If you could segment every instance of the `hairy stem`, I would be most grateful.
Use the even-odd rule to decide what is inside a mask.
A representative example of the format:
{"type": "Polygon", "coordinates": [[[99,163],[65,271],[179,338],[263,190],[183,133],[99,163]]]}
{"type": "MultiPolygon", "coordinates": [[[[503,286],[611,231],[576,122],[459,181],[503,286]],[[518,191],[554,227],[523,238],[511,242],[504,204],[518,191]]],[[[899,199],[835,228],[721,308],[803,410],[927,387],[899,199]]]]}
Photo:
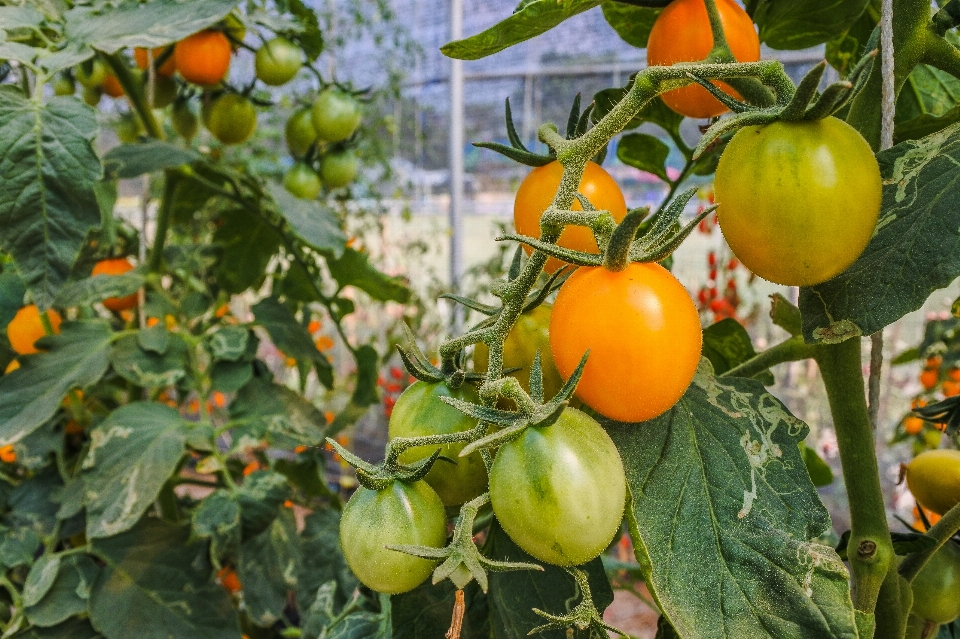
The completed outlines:
{"type": "Polygon", "coordinates": [[[904,559],[899,568],[900,574],[908,581],[912,581],[933,555],[956,534],[960,531],[960,503],[952,508],[935,524],[925,534],[937,542],[935,547],[923,551],[910,554],[904,559]]]}
{"type": "Polygon", "coordinates": [[[805,343],[802,336],[794,336],[772,347],[737,366],[721,374],[720,377],[751,377],[781,363],[804,360],[815,356],[819,346],[805,343]]]}

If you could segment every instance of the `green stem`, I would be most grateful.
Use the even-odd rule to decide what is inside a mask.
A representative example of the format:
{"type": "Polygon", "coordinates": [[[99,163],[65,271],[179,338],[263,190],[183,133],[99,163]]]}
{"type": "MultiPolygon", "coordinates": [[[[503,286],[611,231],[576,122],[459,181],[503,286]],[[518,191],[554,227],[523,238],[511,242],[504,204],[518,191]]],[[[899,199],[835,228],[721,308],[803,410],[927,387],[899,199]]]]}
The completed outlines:
{"type": "Polygon", "coordinates": [[[794,336],[770,348],[737,366],[719,375],[721,377],[741,377],[750,378],[772,367],[786,362],[799,361],[815,357],[819,346],[805,343],[802,336],[794,336]]]}
{"type": "Polygon", "coordinates": [[[876,609],[875,620],[876,629],[873,639],[903,639],[906,631],[909,614],[908,613],[913,604],[913,594],[909,584],[897,571],[896,563],[892,562],[880,591],[876,609]]]}
{"type": "Polygon", "coordinates": [[[179,175],[173,170],[166,170],[165,175],[165,180],[163,197],[158,212],[156,232],[149,263],[149,267],[152,272],[159,272],[162,266],[163,252],[173,207],[174,195],[179,175]]]}
{"type": "Polygon", "coordinates": [[[126,96],[143,124],[146,133],[151,137],[157,139],[163,139],[162,130],[156,120],[147,102],[142,83],[138,82],[135,76],[119,54],[108,55],[101,54],[102,58],[108,65],[122,87],[126,96]]]}
{"type": "Polygon", "coordinates": [[[924,43],[924,47],[921,61],[949,74],[960,79],[960,51],[952,44],[948,42],[943,38],[932,33],[928,33],[924,43]]]}
{"type": "Polygon", "coordinates": [[[816,360],[820,367],[834,422],[851,518],[851,533],[848,552],[852,575],[852,593],[855,609],[865,613],[874,613],[881,586],[894,558],[879,475],[873,432],[868,413],[862,371],[860,338],[853,338],[838,344],[820,346],[816,353],[816,360]]]}
{"type": "Polygon", "coordinates": [[[899,568],[900,573],[908,582],[912,581],[932,556],[958,532],[960,532],[960,503],[952,508],[935,524],[925,534],[936,541],[936,546],[920,552],[912,553],[905,558],[899,568]]]}
{"type": "Polygon", "coordinates": [[[716,0],[705,0],[705,6],[710,24],[713,40],[713,47],[707,59],[712,62],[736,62],[726,39],[721,17],[716,4],[716,0]]]}

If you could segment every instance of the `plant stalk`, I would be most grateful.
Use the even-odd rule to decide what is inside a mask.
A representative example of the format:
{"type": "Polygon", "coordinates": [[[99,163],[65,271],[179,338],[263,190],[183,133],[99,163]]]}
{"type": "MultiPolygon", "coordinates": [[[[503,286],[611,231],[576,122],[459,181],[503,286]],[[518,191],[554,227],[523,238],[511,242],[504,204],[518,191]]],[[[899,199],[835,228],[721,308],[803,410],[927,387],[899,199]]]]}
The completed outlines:
{"type": "MultiPolygon", "coordinates": [[[[158,212],[157,224],[153,246],[151,252],[149,267],[152,272],[159,272],[162,266],[163,252],[172,212],[174,196],[179,175],[173,170],[166,170],[165,174],[164,191],[158,212]]],[[[140,231],[145,234],[146,229],[140,231]]]]}
{"type": "Polygon", "coordinates": [[[805,343],[802,336],[794,336],[772,347],[737,366],[719,375],[721,377],[744,377],[749,378],[779,364],[787,362],[798,361],[815,357],[819,346],[805,343]]]}

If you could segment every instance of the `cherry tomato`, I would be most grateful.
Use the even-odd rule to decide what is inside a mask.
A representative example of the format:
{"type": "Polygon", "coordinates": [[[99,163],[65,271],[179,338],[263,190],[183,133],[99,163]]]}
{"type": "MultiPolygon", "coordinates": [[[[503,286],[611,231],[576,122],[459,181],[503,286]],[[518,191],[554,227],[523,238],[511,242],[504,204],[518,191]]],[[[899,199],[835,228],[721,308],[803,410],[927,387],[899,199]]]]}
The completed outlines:
{"type": "MultiPolygon", "coordinates": [[[[171,46],[166,47],[157,47],[152,50],[153,61],[158,76],[171,77],[177,72],[176,63],[174,53],[171,46]],[[156,66],[158,62],[161,58],[165,58],[163,64],[156,66]]],[[[134,59],[138,67],[142,70],[147,70],[149,64],[149,60],[146,49],[138,47],[134,49],[134,59]]]]}
{"type": "Polygon", "coordinates": [[[549,563],[567,566],[580,565],[596,557],[610,544],[620,527],[626,499],[626,482],[622,462],[614,443],[599,424],[589,416],[573,408],[567,408],[552,426],[526,428],[521,436],[498,449],[490,474],[490,495],[492,507],[500,524],[517,545],[537,559],[549,563]]]}
{"type": "MultiPolygon", "coordinates": [[[[157,75],[154,79],[153,96],[153,107],[157,109],[162,109],[173,103],[177,96],[178,92],[178,87],[175,80],[166,76],[157,75]]],[[[144,87],[143,85],[144,96],[149,96],[149,88],[148,77],[144,74],[144,87]]]]}
{"type": "Polygon", "coordinates": [[[189,142],[197,133],[199,129],[199,120],[196,114],[192,110],[187,100],[180,100],[175,103],[172,109],[171,116],[171,125],[176,133],[189,142]]]}
{"type": "MultiPolygon", "coordinates": [[[[712,50],[714,41],[704,0],[674,0],[661,13],[656,20],[650,33],[647,48],[648,66],[668,66],[683,62],[698,62],[704,60],[712,50]]],[[[725,36],[731,51],[738,62],[754,62],[760,60],[760,42],[751,18],[734,0],[717,0],[716,4],[723,26],[725,36]]],[[[726,112],[727,108],[700,86],[693,84],[667,92],[661,96],[664,102],[676,112],[691,118],[711,118],[726,112]]],[[[730,95],[739,98],[739,94],[725,83],[718,81],[714,84],[730,95]]]]}
{"type": "Polygon", "coordinates": [[[282,37],[277,37],[264,44],[257,52],[255,56],[255,70],[257,78],[266,84],[273,86],[280,86],[293,79],[303,64],[303,54],[299,47],[289,40],[282,37]]]}
{"type": "Polygon", "coordinates": [[[313,104],[311,113],[314,127],[319,137],[328,142],[336,142],[348,139],[355,132],[361,121],[360,105],[353,96],[336,89],[330,88],[320,93],[313,104]]]}
{"type": "MultiPolygon", "coordinates": [[[[505,340],[503,364],[505,368],[522,368],[509,376],[517,378],[524,389],[529,392],[529,382],[530,368],[539,349],[543,376],[543,388],[545,398],[549,399],[555,396],[562,386],[564,381],[554,362],[549,340],[549,329],[552,305],[542,304],[531,311],[520,316],[505,340]]],[[[475,346],[474,357],[474,364],[477,372],[486,372],[488,366],[489,350],[485,344],[480,343],[475,346]]]]}
{"type": "Polygon", "coordinates": [[[340,540],[347,563],[359,580],[371,589],[388,594],[397,594],[411,590],[428,578],[433,570],[435,562],[396,551],[387,549],[387,545],[420,545],[441,548],[446,542],[446,517],[442,502],[426,482],[407,483],[395,481],[387,488],[376,492],[360,486],[343,510],[340,526],[340,540]]]}
{"type": "Polygon", "coordinates": [[[194,34],[176,43],[174,53],[176,67],[182,77],[187,81],[204,86],[212,86],[221,82],[225,77],[229,69],[232,51],[229,40],[222,32],[213,30],[205,30],[194,34]]]}
{"type": "MultiPolygon", "coordinates": [[[[516,231],[520,234],[536,238],[540,238],[540,220],[544,212],[552,203],[563,172],[563,166],[555,161],[533,169],[520,184],[514,204],[514,219],[516,231]]],[[[587,162],[579,188],[579,193],[586,197],[596,209],[609,211],[616,221],[620,222],[626,214],[627,206],[620,188],[612,177],[596,163],[587,162]]],[[[565,248],[594,253],[599,251],[592,231],[585,227],[567,226],[561,235],[558,244],[565,248]]],[[[545,264],[545,272],[552,273],[564,266],[564,262],[550,257],[545,264]]],[[[572,206],[572,210],[583,210],[576,200],[572,206]]],[[[527,255],[533,250],[524,245],[527,255]]]]}
{"type": "Polygon", "coordinates": [[[314,128],[310,109],[304,108],[294,113],[288,120],[285,127],[285,138],[289,149],[292,155],[296,157],[304,157],[317,140],[317,133],[314,128]]]}
{"type": "Polygon", "coordinates": [[[125,93],[123,88],[116,76],[109,72],[105,77],[101,85],[101,89],[104,93],[113,98],[121,98],[125,93]]]}
{"type": "Polygon", "coordinates": [[[255,129],[257,121],[256,111],[253,104],[248,98],[235,94],[224,94],[214,100],[209,109],[209,116],[207,120],[207,127],[216,139],[225,144],[238,144],[248,139],[255,129]]]}
{"type": "Polygon", "coordinates": [[[638,422],[651,419],[670,409],[681,397],[691,382],[699,364],[702,345],[702,334],[698,312],[689,294],[675,277],[658,264],[631,263],[622,272],[612,272],[602,267],[578,268],[560,288],[553,310],[550,327],[550,344],[557,367],[565,380],[573,373],[585,352],[591,352],[576,392],[585,404],[608,418],[625,422],[638,422]]]}
{"type": "Polygon", "coordinates": [[[949,449],[938,449],[923,452],[916,456],[906,467],[906,481],[909,489],[919,503],[924,507],[942,516],[953,506],[960,502],[960,451],[949,449]]]}
{"type": "Polygon", "coordinates": [[[321,180],[313,168],[302,162],[296,162],[284,176],[284,185],[287,190],[295,196],[302,199],[313,200],[319,196],[322,188],[321,180]]]}
{"type": "Polygon", "coordinates": [[[349,149],[327,153],[322,160],[320,168],[320,175],[325,186],[329,189],[341,188],[351,183],[355,178],[359,168],[359,164],[355,153],[349,149]]]}
{"type": "Polygon", "coordinates": [[[99,88],[102,84],[107,74],[107,69],[105,64],[98,58],[94,58],[81,63],[75,70],[75,76],[78,82],[83,86],[90,89],[99,88]]]}
{"type": "Polygon", "coordinates": [[[911,583],[914,596],[914,601],[911,613],[923,620],[941,624],[949,623],[960,617],[960,547],[953,541],[949,541],[936,552],[911,583]]]}
{"type": "Polygon", "coordinates": [[[144,132],[139,118],[131,113],[125,113],[118,121],[115,128],[118,139],[125,144],[133,144],[138,142],[139,138],[144,132]]]}
{"type": "Polygon", "coordinates": [[[93,87],[93,88],[84,86],[81,93],[83,101],[88,105],[92,107],[96,107],[102,99],[102,93],[98,87],[93,87]]]}
{"type": "MultiPolygon", "coordinates": [[[[105,275],[111,276],[118,275],[131,271],[135,267],[125,258],[119,258],[115,259],[108,259],[98,262],[94,267],[91,274],[92,276],[105,275]]],[[[103,305],[110,310],[117,312],[134,308],[138,303],[138,294],[132,294],[122,298],[111,297],[103,300],[103,305]]]]}
{"type": "Polygon", "coordinates": [[[944,397],[952,397],[960,395],[960,382],[950,379],[943,382],[942,386],[942,390],[944,397]]]}
{"type": "MultiPolygon", "coordinates": [[[[466,431],[476,427],[477,421],[442,401],[440,397],[451,397],[478,404],[479,398],[473,386],[466,383],[454,391],[443,383],[429,383],[418,381],[406,389],[396,401],[389,422],[389,437],[420,437],[466,431]]],[[[480,453],[475,453],[467,457],[458,457],[465,444],[455,443],[442,446],[440,454],[453,462],[438,459],[424,480],[436,491],[444,505],[451,506],[459,505],[482,494],[487,487],[487,472],[480,453]]],[[[400,457],[400,462],[410,464],[433,454],[436,446],[425,446],[406,450],[400,457]]]]}
{"type": "Polygon", "coordinates": [[[919,434],[923,429],[924,421],[918,417],[914,416],[907,416],[903,422],[903,427],[906,434],[911,435],[919,434]]]}
{"type": "Polygon", "coordinates": [[[55,95],[62,96],[74,95],[76,88],[73,79],[69,75],[62,73],[57,75],[52,83],[52,87],[55,95]]]}
{"type": "Polygon", "coordinates": [[[878,164],[868,144],[852,126],[832,117],[823,120],[796,122],[779,121],[768,125],[745,127],[738,132],[728,145],[719,162],[715,182],[720,227],[729,245],[744,266],[764,279],[785,285],[808,286],[829,280],[849,267],[865,250],[876,225],[881,205],[881,179],[878,164]]]}
{"type": "Polygon", "coordinates": [[[925,369],[920,374],[919,379],[925,390],[933,390],[939,383],[939,371],[935,369],[925,369]]]}
{"type": "MultiPolygon", "coordinates": [[[[34,343],[46,334],[37,305],[28,305],[19,310],[7,326],[7,334],[12,350],[21,355],[38,353],[34,343]]],[[[54,333],[58,333],[61,322],[61,317],[54,309],[47,309],[46,314],[54,333]]]]}

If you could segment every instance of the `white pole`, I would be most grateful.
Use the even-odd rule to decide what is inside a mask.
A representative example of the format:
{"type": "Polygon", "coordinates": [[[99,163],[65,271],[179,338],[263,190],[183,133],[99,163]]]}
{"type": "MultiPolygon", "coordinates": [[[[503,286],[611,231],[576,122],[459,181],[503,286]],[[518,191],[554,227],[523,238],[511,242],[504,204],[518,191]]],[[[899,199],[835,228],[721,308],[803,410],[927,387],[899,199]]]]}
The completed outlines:
{"type": "MultiPolygon", "coordinates": [[[[462,60],[451,59],[450,94],[449,167],[450,175],[450,205],[449,218],[451,231],[450,242],[450,277],[451,287],[454,292],[459,292],[460,281],[463,270],[463,235],[462,222],[464,191],[464,160],[463,156],[464,136],[464,82],[462,60]]],[[[450,41],[462,39],[463,30],[463,0],[450,0],[450,41]]],[[[453,306],[453,330],[457,333],[462,331],[463,309],[458,303],[453,306]]]]}

